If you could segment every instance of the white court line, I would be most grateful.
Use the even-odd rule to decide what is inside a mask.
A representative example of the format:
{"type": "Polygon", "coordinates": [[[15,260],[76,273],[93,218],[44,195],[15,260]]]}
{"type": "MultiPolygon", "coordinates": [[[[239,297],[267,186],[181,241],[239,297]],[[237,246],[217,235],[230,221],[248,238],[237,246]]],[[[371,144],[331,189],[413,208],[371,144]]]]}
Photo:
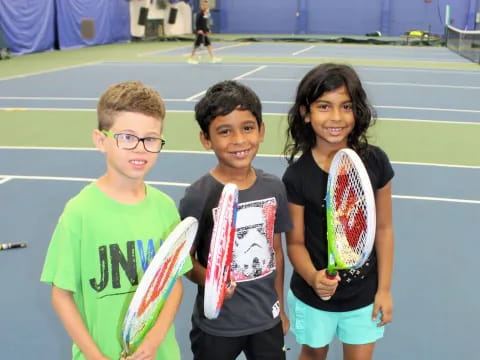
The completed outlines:
{"type": "MultiPolygon", "coordinates": [[[[363,83],[381,86],[401,86],[416,87],[437,88],[460,89],[479,90],[480,86],[465,86],[455,85],[439,84],[419,83],[397,82],[382,82],[370,81],[366,80],[368,81],[363,81],[363,83]]],[[[252,81],[278,82],[298,82],[298,78],[262,78],[254,77],[247,80],[252,81]]]]}
{"type": "Polygon", "coordinates": [[[295,52],[290,55],[295,56],[310,50],[314,48],[315,46],[312,45],[312,46],[306,48],[295,52]]]}
{"type": "MultiPolygon", "coordinates": [[[[95,147],[89,148],[85,148],[77,147],[79,148],[69,147],[35,147],[13,146],[0,146],[0,150],[36,150],[34,151],[41,150],[49,150],[60,151],[64,150],[69,151],[98,151],[95,147]]],[[[164,150],[161,151],[164,152],[164,150]]]]}
{"type": "MultiPolygon", "coordinates": [[[[5,177],[9,180],[15,179],[18,180],[29,180],[52,181],[59,181],[82,182],[92,182],[96,180],[95,178],[67,177],[39,176],[31,176],[9,175],[0,175],[0,177],[5,177]]],[[[399,199],[418,200],[428,201],[449,202],[457,203],[474,204],[480,204],[480,200],[457,199],[453,198],[428,197],[418,196],[394,195],[391,197],[399,199]]],[[[178,187],[188,187],[191,183],[172,182],[152,181],[146,181],[146,183],[153,185],[169,186],[178,187]]]]}
{"type": "Polygon", "coordinates": [[[31,107],[27,108],[23,107],[0,107],[0,111],[56,111],[63,112],[74,111],[83,112],[81,111],[88,112],[96,112],[96,109],[92,108],[92,109],[85,108],[87,109],[81,108],[55,108],[31,107]]]}
{"type": "Polygon", "coordinates": [[[426,84],[414,83],[392,82],[382,82],[368,81],[364,81],[364,83],[369,84],[384,86],[398,86],[419,87],[444,88],[455,89],[463,89],[476,90],[480,89],[480,87],[474,86],[459,86],[455,85],[433,84],[426,84]]]}
{"type": "MultiPolygon", "coordinates": [[[[447,112],[478,113],[480,113],[480,110],[460,109],[441,108],[429,107],[415,107],[403,106],[381,105],[374,105],[375,108],[395,109],[416,110],[436,111],[447,112]]],[[[97,101],[98,98],[68,97],[10,97],[0,96],[0,100],[38,100],[81,101],[97,101]]],[[[197,97],[202,95],[207,91],[205,90],[185,99],[164,99],[165,102],[189,102],[193,100],[197,97]]],[[[238,80],[250,74],[264,69],[268,65],[264,65],[234,78],[234,80],[238,80]]],[[[277,101],[263,100],[262,104],[270,104],[291,105],[292,101],[277,101]]],[[[54,110],[59,108],[49,108],[19,107],[20,109],[25,110],[30,109],[34,110],[41,109],[48,109],[54,110]]],[[[9,110],[16,109],[16,107],[0,107],[0,110],[9,110]]],[[[77,109],[69,108],[71,110],[75,110],[77,109]]]]}
{"type": "Polygon", "coordinates": [[[365,71],[376,71],[374,72],[384,71],[393,72],[391,71],[406,72],[418,72],[433,73],[450,74],[454,74],[458,75],[459,73],[463,74],[476,75],[480,75],[480,72],[476,71],[469,70],[455,69],[431,69],[417,68],[401,67],[403,68],[397,67],[386,67],[364,66],[355,66],[356,68],[360,68],[365,71]]]}
{"type": "Polygon", "coordinates": [[[0,185],[5,183],[11,180],[13,178],[9,177],[7,177],[0,180],[0,185]]]}
{"type": "MultiPolygon", "coordinates": [[[[240,42],[242,43],[237,43],[237,44],[215,47],[212,49],[216,52],[220,50],[223,50],[237,47],[251,45],[251,42],[240,42]]],[[[208,51],[204,49],[202,49],[196,54],[204,54],[208,53],[208,51]]],[[[192,53],[187,53],[182,55],[186,56],[184,55],[189,55],[192,53]]]]}
{"type": "MultiPolygon", "coordinates": [[[[239,80],[251,74],[259,71],[262,70],[267,67],[267,65],[263,65],[245,73],[234,78],[232,79],[235,80],[239,80]]],[[[207,90],[204,90],[191,96],[185,99],[186,101],[190,101],[194,100],[199,97],[205,95],[207,90]]]]}
{"type": "MultiPolygon", "coordinates": [[[[382,72],[386,71],[390,72],[394,71],[403,72],[417,72],[430,73],[475,75],[480,77],[480,72],[471,70],[459,69],[434,69],[410,67],[392,67],[382,66],[360,65],[354,65],[355,68],[360,68],[365,71],[369,71],[382,72]]],[[[83,63],[74,65],[55,68],[42,71],[28,73],[1,78],[0,81],[26,77],[36,75],[44,74],[59,71],[72,69],[94,65],[102,65],[106,62],[102,60],[100,61],[83,63]]],[[[271,64],[268,67],[285,68],[299,68],[312,69],[316,64],[271,64]]],[[[235,67],[248,65],[255,66],[255,65],[259,66],[263,64],[247,63],[249,64],[223,64],[223,66],[230,66],[235,67]]],[[[230,47],[248,45],[252,43],[241,43],[234,45],[230,45],[230,47]]],[[[155,65],[162,66],[170,66],[166,63],[155,63],[155,65]]],[[[128,64],[132,66],[138,66],[138,64],[130,63],[128,64]]],[[[108,61],[108,63],[114,63],[116,62],[108,61]]],[[[227,47],[222,47],[223,49],[227,47]]]]}
{"type": "Polygon", "coordinates": [[[91,62],[83,63],[75,65],[60,67],[54,68],[56,69],[51,69],[42,71],[27,73],[8,77],[0,78],[0,81],[9,80],[19,78],[23,78],[25,77],[38,75],[50,73],[60,71],[83,67],[100,64],[104,61],[94,61],[96,62],[91,62]]]}
{"type": "MultiPolygon", "coordinates": [[[[98,101],[99,98],[83,97],[35,97],[15,96],[0,96],[0,100],[37,100],[44,101],[42,100],[63,101],[98,101]]],[[[183,102],[186,100],[182,98],[175,99],[177,98],[165,98],[162,100],[166,101],[175,102],[183,102]]]]}
{"type": "Polygon", "coordinates": [[[206,90],[204,90],[200,92],[193,95],[188,98],[185,99],[185,101],[192,101],[199,97],[204,95],[206,94],[206,90]]]}
{"type": "Polygon", "coordinates": [[[236,77],[232,80],[239,80],[245,77],[262,70],[266,68],[267,66],[268,65],[263,65],[236,77]]]}
{"type": "MultiPolygon", "coordinates": [[[[39,151],[43,150],[56,151],[99,151],[95,148],[67,147],[36,147],[14,146],[0,146],[0,150],[32,150],[39,151]]],[[[213,151],[179,150],[162,150],[161,153],[180,154],[194,154],[201,155],[214,156],[213,151]]],[[[265,154],[257,154],[256,157],[273,158],[278,158],[283,159],[284,157],[283,155],[265,154]]]]}
{"type": "Polygon", "coordinates": [[[39,100],[43,101],[44,100],[65,101],[95,101],[99,99],[96,97],[39,97],[35,96],[27,97],[2,96],[0,96],[0,100],[39,100]]]}
{"type": "Polygon", "coordinates": [[[174,51],[191,49],[191,46],[182,46],[174,48],[160,50],[152,51],[148,52],[140,53],[135,56],[139,57],[145,57],[160,53],[160,54],[174,51]]]}
{"type": "MultiPolygon", "coordinates": [[[[43,150],[56,151],[99,151],[95,148],[81,148],[77,147],[73,148],[65,147],[37,147],[15,146],[0,146],[0,150],[32,150],[39,151],[43,150]]],[[[453,168],[471,169],[480,170],[480,166],[464,165],[443,164],[435,163],[407,162],[395,161],[391,161],[392,164],[404,165],[421,166],[427,166],[453,168]]],[[[162,153],[179,154],[193,154],[213,156],[215,154],[211,151],[181,150],[162,150],[161,154],[162,153]]],[[[257,154],[256,157],[263,158],[272,158],[285,159],[285,156],[281,154],[257,154]]]]}
{"type": "Polygon", "coordinates": [[[268,81],[275,82],[279,81],[292,82],[298,82],[299,79],[297,78],[265,78],[254,77],[247,79],[250,81],[268,81]]]}
{"type": "Polygon", "coordinates": [[[428,163],[414,162],[410,162],[392,161],[391,163],[399,165],[416,166],[426,166],[441,167],[454,168],[475,169],[480,169],[480,166],[474,166],[460,165],[446,164],[428,163]]]}
{"type": "Polygon", "coordinates": [[[473,204],[480,205],[480,200],[474,200],[460,199],[448,198],[432,197],[414,196],[398,195],[394,195],[391,197],[398,199],[416,200],[431,201],[447,202],[473,204]]]}
{"type": "Polygon", "coordinates": [[[388,121],[409,122],[428,123],[445,124],[449,124],[468,125],[480,125],[480,121],[478,122],[457,121],[437,120],[421,120],[417,119],[399,118],[386,118],[382,117],[377,119],[379,120],[377,121],[388,121]]]}
{"type": "MultiPolygon", "coordinates": [[[[404,118],[394,118],[380,117],[376,120],[381,121],[389,121],[408,122],[429,123],[444,124],[467,125],[480,125],[480,122],[457,121],[439,120],[416,119],[404,118]]],[[[55,108],[33,107],[26,108],[24,107],[0,107],[0,111],[57,111],[62,112],[75,111],[94,112],[97,110],[94,108],[89,109],[79,108],[55,108]]],[[[169,113],[193,113],[193,110],[167,110],[167,117],[169,113]]],[[[278,113],[264,112],[263,115],[266,116],[285,116],[287,113],[278,113]]],[[[271,101],[264,101],[261,103],[282,104],[292,104],[288,102],[271,101]]],[[[171,101],[186,102],[188,100],[177,100],[179,99],[172,100],[166,99],[165,102],[171,101]]],[[[458,110],[464,112],[469,110],[458,110]]],[[[408,110],[410,108],[406,107],[404,108],[408,110]]],[[[389,108],[387,105],[385,108],[389,108]]],[[[471,112],[476,112],[475,110],[471,112]]]]}
{"type": "Polygon", "coordinates": [[[472,113],[480,113],[480,110],[459,109],[440,108],[422,107],[413,107],[401,106],[381,105],[376,105],[375,108],[380,108],[397,109],[418,110],[434,111],[449,112],[453,112],[472,113]]]}
{"type": "MultiPolygon", "coordinates": [[[[98,179],[94,178],[72,177],[65,177],[43,176],[36,176],[14,175],[0,175],[0,178],[5,177],[9,178],[9,180],[15,179],[18,180],[29,180],[52,181],[59,181],[80,182],[92,182],[98,179]]],[[[190,185],[189,183],[173,182],[151,181],[146,181],[146,183],[154,185],[173,186],[182,187],[186,187],[190,185]]]]}

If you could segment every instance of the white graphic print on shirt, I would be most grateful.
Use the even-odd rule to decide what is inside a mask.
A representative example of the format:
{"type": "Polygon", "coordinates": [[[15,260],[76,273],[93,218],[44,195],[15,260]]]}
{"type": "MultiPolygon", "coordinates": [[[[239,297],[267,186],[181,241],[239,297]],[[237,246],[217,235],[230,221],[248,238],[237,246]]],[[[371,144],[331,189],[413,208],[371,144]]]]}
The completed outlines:
{"type": "Polygon", "coordinates": [[[236,221],[236,234],[234,244],[231,269],[233,277],[237,282],[254,280],[258,278],[266,276],[275,270],[275,259],[273,245],[273,240],[275,219],[277,203],[275,198],[270,198],[248,202],[238,204],[238,209],[236,221]]]}

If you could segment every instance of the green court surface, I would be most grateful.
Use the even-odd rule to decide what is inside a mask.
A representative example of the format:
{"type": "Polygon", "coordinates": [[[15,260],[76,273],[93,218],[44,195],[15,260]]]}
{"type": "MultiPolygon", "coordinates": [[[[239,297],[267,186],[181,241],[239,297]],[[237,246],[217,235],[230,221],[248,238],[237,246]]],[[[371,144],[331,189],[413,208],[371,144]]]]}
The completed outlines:
{"type": "MultiPolygon", "coordinates": [[[[387,120],[379,119],[369,132],[371,142],[379,145],[386,150],[392,161],[447,164],[453,165],[480,166],[480,158],[478,151],[480,124],[474,124],[419,121],[387,120]]],[[[0,144],[5,146],[42,147],[93,147],[90,134],[97,124],[95,110],[85,111],[0,110],[0,144]]],[[[198,139],[199,130],[194,118],[193,112],[168,112],[164,130],[164,135],[167,140],[166,150],[203,150],[198,139]]],[[[265,115],[266,136],[259,153],[277,155],[282,153],[285,140],[286,115],[265,115]]]]}

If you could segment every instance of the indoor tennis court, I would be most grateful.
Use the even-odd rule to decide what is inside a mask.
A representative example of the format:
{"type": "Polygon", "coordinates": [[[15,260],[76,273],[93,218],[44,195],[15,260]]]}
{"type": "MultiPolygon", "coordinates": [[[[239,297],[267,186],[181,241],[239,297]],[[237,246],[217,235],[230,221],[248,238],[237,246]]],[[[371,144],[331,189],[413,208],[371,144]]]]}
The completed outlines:
{"type": "MultiPolygon", "coordinates": [[[[394,167],[393,195],[395,239],[395,262],[393,284],[394,318],[376,347],[374,359],[474,359],[477,352],[476,341],[480,317],[477,304],[480,293],[475,286],[477,239],[480,228],[480,153],[478,149],[480,134],[480,66],[444,47],[269,41],[231,41],[220,38],[213,44],[217,55],[223,58],[223,63],[211,64],[203,53],[199,65],[186,63],[191,47],[190,41],[124,43],[19,56],[0,63],[0,242],[28,242],[27,248],[0,252],[0,271],[4,283],[0,298],[1,358],[65,360],[71,356],[71,343],[50,303],[50,287],[38,281],[52,232],[67,200],[104,171],[104,157],[93,148],[90,134],[96,123],[95,107],[98,97],[110,84],[126,80],[139,80],[157,89],[165,100],[167,111],[165,126],[166,145],[147,180],[178,202],[187,186],[215,165],[215,155],[203,150],[198,139],[198,128],[193,116],[193,107],[210,85],[225,79],[235,79],[249,86],[259,94],[263,104],[266,136],[254,165],[281,177],[287,165],[282,153],[285,138],[286,116],[300,78],[318,63],[328,61],[348,63],[357,70],[378,113],[377,123],[370,129],[370,141],[386,150],[394,167]]],[[[188,336],[195,286],[185,278],[185,293],[175,324],[183,359],[191,359],[188,336]]],[[[297,359],[300,347],[289,333],[286,338],[287,360],[297,359]]],[[[342,359],[340,346],[334,343],[327,359],[342,359]]],[[[285,289],[288,289],[291,266],[286,258],[285,289]]]]}

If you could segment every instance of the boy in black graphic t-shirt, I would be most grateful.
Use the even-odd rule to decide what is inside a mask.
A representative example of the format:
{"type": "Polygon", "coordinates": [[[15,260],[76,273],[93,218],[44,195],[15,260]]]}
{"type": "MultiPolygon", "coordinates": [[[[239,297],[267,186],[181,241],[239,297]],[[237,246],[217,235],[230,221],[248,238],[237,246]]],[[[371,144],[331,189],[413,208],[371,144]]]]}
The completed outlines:
{"type": "Polygon", "coordinates": [[[205,148],[214,151],[218,161],[217,166],[189,187],[180,203],[180,217],[194,216],[199,219],[199,228],[192,252],[193,269],[186,275],[199,286],[195,302],[192,319],[193,328],[190,334],[192,352],[195,360],[234,360],[242,352],[250,359],[280,360],[285,358],[283,337],[290,325],[284,311],[283,293],[284,261],[280,234],[291,229],[291,225],[284,186],[278,178],[252,167],[252,161],[264,136],[260,101],[252,90],[234,81],[225,81],[212,86],[195,108],[196,118],[201,128],[200,139],[205,148]],[[212,211],[216,206],[225,183],[235,183],[239,189],[239,201],[231,271],[235,289],[230,291],[217,319],[207,320],[203,313],[205,275],[213,223],[212,211]]]}

